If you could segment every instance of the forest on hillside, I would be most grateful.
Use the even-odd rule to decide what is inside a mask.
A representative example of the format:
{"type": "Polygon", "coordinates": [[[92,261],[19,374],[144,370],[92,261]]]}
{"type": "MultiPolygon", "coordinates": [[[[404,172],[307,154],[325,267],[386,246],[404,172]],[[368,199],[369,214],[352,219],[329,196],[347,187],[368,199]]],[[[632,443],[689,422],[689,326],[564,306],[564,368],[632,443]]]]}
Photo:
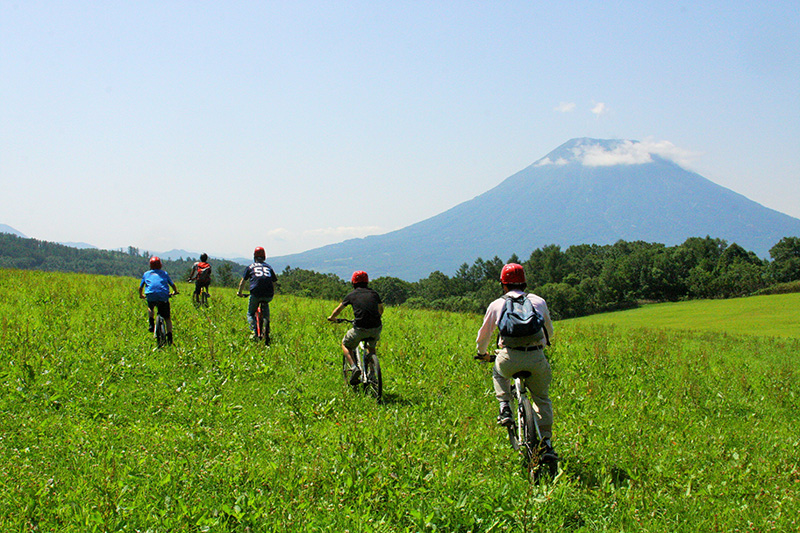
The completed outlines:
{"type": "MultiPolygon", "coordinates": [[[[529,289],[545,298],[555,318],[568,318],[635,306],[641,302],[658,302],[705,298],[730,298],[760,293],[800,290],[800,237],[784,237],[770,249],[771,260],[764,260],[734,243],[708,236],[690,238],[680,245],[672,246],[657,243],[619,241],[612,245],[575,245],[562,250],[557,244],[535,249],[525,261],[515,255],[508,258],[476,259],[471,266],[465,262],[451,277],[437,270],[413,283],[389,276],[374,278],[371,283],[388,305],[403,305],[407,307],[482,313],[490,301],[498,296],[500,271],[506,262],[519,262],[525,267],[529,289]]],[[[78,248],[0,233],[0,268],[28,269],[139,277],[148,267],[149,253],[132,247],[115,251],[78,248]]],[[[279,274],[278,293],[334,300],[338,300],[350,290],[349,283],[337,276],[288,266],[279,274]]],[[[213,285],[231,287],[238,283],[244,267],[229,261],[213,260],[213,285]]],[[[164,261],[165,268],[177,282],[186,279],[196,258],[164,261]]]]}
{"type": "MultiPolygon", "coordinates": [[[[800,237],[786,237],[770,248],[771,261],[763,260],[736,244],[728,244],[725,240],[708,237],[687,239],[683,244],[671,247],[656,243],[620,241],[612,245],[576,245],[563,250],[555,244],[534,250],[526,261],[514,256],[504,260],[497,257],[487,260],[479,258],[471,265],[463,264],[452,277],[436,271],[414,283],[391,277],[380,277],[370,282],[387,304],[453,311],[482,313],[490,302],[499,295],[499,277],[503,264],[516,261],[524,266],[529,290],[545,298],[554,318],[568,318],[631,307],[643,302],[659,302],[706,298],[730,298],[766,292],[800,291],[800,237]]],[[[279,277],[281,293],[332,299],[338,299],[349,290],[349,284],[334,275],[287,267],[279,277]]]]}

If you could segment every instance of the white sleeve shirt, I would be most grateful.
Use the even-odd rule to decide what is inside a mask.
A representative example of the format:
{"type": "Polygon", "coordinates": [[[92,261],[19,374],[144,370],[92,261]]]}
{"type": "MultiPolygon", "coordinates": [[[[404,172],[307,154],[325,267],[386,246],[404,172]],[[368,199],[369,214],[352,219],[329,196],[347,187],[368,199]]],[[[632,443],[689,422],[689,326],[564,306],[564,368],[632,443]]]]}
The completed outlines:
{"type": "MultiPolygon", "coordinates": [[[[477,353],[486,355],[492,335],[499,321],[506,299],[501,297],[492,302],[488,307],[481,327],[476,340],[477,348],[477,353]]],[[[532,303],[534,307],[542,316],[545,322],[544,326],[546,330],[548,339],[552,338],[553,330],[553,326],[547,305],[544,299],[532,293],[528,293],[527,296],[532,303]]],[[[523,295],[523,291],[513,290],[507,294],[515,296],[523,295]]]]}

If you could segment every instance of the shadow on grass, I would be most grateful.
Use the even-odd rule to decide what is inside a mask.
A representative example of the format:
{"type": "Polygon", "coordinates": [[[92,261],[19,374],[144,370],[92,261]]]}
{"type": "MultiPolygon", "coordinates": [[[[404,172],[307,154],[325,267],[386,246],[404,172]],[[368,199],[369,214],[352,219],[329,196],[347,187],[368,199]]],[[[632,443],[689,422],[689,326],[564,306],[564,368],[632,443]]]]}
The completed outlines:
{"type": "Polygon", "coordinates": [[[567,458],[561,460],[561,466],[564,471],[564,475],[568,478],[587,488],[594,488],[599,487],[607,483],[617,488],[629,487],[631,478],[630,474],[624,469],[616,465],[606,465],[594,462],[588,462],[584,461],[579,458],[567,458]]]}

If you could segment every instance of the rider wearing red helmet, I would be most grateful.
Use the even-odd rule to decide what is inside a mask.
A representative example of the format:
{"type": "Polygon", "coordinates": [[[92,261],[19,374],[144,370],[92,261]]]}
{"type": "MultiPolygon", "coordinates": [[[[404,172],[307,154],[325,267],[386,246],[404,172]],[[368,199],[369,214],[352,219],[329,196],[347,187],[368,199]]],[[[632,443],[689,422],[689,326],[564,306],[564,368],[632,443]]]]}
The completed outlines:
{"type": "Polygon", "coordinates": [[[265,262],[266,254],[264,247],[255,248],[253,256],[254,262],[246,268],[239,285],[237,295],[241,297],[245,296],[243,292],[249,281],[249,291],[250,295],[247,316],[248,323],[254,339],[256,339],[256,322],[255,315],[259,304],[263,304],[266,322],[265,340],[266,344],[270,344],[270,319],[269,304],[274,296],[274,284],[277,280],[277,276],[271,266],[265,262]]]}
{"type": "Polygon", "coordinates": [[[165,319],[167,331],[167,340],[170,345],[173,339],[171,314],[170,310],[169,297],[178,294],[178,290],[166,271],[162,270],[162,263],[159,257],[154,256],[149,259],[150,270],[144,273],[141,279],[139,290],[139,295],[141,299],[146,299],[148,306],[149,331],[154,332],[154,308],[157,308],[159,315],[165,319]],[[170,286],[174,290],[170,295],[170,286]]]}
{"type": "Polygon", "coordinates": [[[373,339],[367,342],[367,351],[374,354],[382,329],[382,315],[384,311],[384,306],[377,292],[368,287],[369,279],[368,274],[363,271],[355,271],[350,278],[353,289],[332,312],[327,320],[334,321],[341,311],[345,309],[348,305],[352,305],[354,318],[353,326],[345,335],[342,340],[342,348],[344,355],[351,366],[352,373],[350,380],[351,384],[357,384],[360,379],[360,371],[355,363],[352,353],[363,339],[373,339]]]}
{"type": "Polygon", "coordinates": [[[545,300],[532,293],[525,293],[526,281],[523,267],[515,262],[504,265],[500,277],[503,292],[503,296],[493,301],[488,307],[476,340],[478,357],[489,361],[487,352],[493,332],[497,327],[508,298],[518,298],[522,295],[531,302],[534,308],[544,319],[544,338],[536,341],[531,338],[515,339],[503,339],[501,335],[493,371],[493,380],[496,397],[500,405],[498,424],[508,426],[514,424],[509,403],[511,399],[510,379],[516,372],[525,371],[532,373],[526,382],[540,419],[539,426],[542,436],[543,459],[558,460],[551,444],[553,417],[552,403],[549,397],[549,386],[552,376],[550,365],[545,356],[543,351],[553,334],[553,326],[545,300]]]}

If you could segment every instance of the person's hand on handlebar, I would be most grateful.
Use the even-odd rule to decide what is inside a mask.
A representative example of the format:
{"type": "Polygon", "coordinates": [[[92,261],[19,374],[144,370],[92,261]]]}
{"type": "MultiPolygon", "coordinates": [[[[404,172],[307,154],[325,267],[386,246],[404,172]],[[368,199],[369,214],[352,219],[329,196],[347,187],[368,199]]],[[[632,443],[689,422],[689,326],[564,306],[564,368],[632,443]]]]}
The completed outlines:
{"type": "Polygon", "coordinates": [[[473,358],[482,362],[491,362],[495,360],[495,356],[487,353],[488,354],[476,354],[473,358]]]}

